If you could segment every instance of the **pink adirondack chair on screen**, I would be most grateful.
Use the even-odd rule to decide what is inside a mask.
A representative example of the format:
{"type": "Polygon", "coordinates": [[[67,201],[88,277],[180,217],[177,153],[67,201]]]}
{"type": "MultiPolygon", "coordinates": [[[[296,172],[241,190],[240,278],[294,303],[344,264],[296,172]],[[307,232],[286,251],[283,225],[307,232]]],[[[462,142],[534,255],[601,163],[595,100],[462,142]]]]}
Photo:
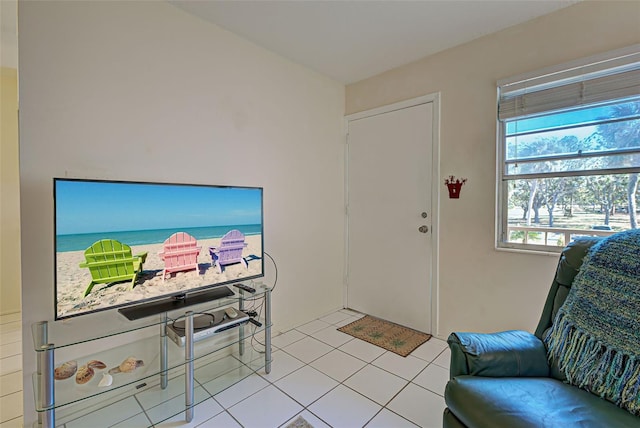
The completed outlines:
{"type": "Polygon", "coordinates": [[[223,266],[239,263],[243,263],[246,269],[248,265],[242,254],[244,249],[247,245],[244,241],[244,235],[238,230],[231,230],[222,237],[220,247],[209,247],[209,252],[212,259],[212,267],[217,265],[218,273],[222,273],[223,266]]]}
{"type": "Polygon", "coordinates": [[[194,269],[198,272],[198,263],[197,259],[202,247],[198,247],[196,239],[192,236],[184,232],[177,232],[172,235],[164,242],[163,251],[159,253],[160,257],[164,261],[165,265],[163,272],[163,282],[165,279],[166,275],[174,272],[183,271],[194,269]]]}

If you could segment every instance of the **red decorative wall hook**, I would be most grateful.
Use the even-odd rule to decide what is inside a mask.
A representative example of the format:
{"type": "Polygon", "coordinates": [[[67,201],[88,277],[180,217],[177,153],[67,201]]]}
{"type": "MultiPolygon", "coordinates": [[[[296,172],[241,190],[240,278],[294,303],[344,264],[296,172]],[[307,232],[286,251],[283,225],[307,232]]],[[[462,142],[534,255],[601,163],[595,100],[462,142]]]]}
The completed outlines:
{"type": "Polygon", "coordinates": [[[449,199],[458,199],[460,195],[461,187],[466,183],[467,179],[465,178],[461,179],[457,179],[452,175],[445,179],[445,185],[447,186],[449,193],[449,199]]]}

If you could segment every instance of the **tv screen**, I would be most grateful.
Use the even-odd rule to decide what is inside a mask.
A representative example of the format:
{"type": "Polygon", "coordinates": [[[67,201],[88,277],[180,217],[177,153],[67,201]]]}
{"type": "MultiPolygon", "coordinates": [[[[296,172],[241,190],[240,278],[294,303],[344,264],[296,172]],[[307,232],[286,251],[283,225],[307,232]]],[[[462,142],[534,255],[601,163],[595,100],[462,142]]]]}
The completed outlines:
{"type": "Polygon", "coordinates": [[[264,276],[263,239],[263,188],[241,187],[54,178],[55,245],[55,317],[60,319],[176,296],[225,284],[264,276]]]}

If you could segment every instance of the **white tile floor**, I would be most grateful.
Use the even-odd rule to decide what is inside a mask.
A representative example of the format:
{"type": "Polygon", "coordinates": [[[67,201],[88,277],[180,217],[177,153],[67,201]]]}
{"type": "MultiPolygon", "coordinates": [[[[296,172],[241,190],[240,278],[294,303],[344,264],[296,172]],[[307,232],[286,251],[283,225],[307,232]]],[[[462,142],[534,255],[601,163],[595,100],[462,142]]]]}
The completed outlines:
{"type": "Polygon", "coordinates": [[[184,397],[177,392],[184,384],[184,379],[171,379],[168,390],[162,391],[157,387],[144,391],[85,416],[65,423],[62,428],[125,427],[137,428],[154,425],[160,427],[284,427],[300,414],[315,427],[441,427],[445,403],[442,395],[448,376],[449,353],[446,342],[433,338],[404,358],[337,331],[338,327],[354,321],[362,315],[348,310],[340,310],[274,337],[272,371],[267,375],[263,369],[254,374],[247,366],[253,358],[261,358],[259,354],[250,351],[243,356],[225,356],[196,371],[196,397],[202,397],[202,403],[196,406],[194,420],[187,425],[183,413],[165,422],[165,414],[184,405],[184,397]],[[244,379],[234,384],[238,376],[244,379]]]}
{"type": "Polygon", "coordinates": [[[22,426],[22,344],[21,315],[19,313],[0,316],[0,428],[17,428],[22,426]]]}

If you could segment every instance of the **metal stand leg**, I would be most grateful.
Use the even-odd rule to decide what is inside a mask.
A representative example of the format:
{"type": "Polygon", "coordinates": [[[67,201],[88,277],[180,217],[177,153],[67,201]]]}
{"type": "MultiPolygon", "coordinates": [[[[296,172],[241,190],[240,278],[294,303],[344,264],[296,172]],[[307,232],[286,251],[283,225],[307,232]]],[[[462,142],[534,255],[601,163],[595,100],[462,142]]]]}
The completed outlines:
{"type": "Polygon", "coordinates": [[[55,411],[53,408],[55,402],[54,399],[54,380],[53,376],[54,370],[54,348],[53,344],[48,344],[41,347],[42,350],[39,355],[38,361],[39,365],[42,370],[40,378],[40,402],[41,408],[49,409],[42,414],[42,426],[45,428],[55,428],[55,411]]]}
{"type": "Polygon", "coordinates": [[[186,422],[191,422],[194,416],[194,359],[193,316],[193,311],[188,311],[185,315],[185,362],[185,414],[185,418],[186,422]]]}
{"type": "MultiPolygon", "coordinates": [[[[240,356],[244,355],[245,345],[244,340],[245,336],[244,325],[240,325],[239,328],[239,354],[240,356]]],[[[244,298],[242,294],[243,293],[241,290],[240,294],[239,303],[239,310],[242,311],[244,310],[244,298]]]]}
{"type": "Polygon", "coordinates": [[[161,315],[161,322],[160,326],[161,330],[160,335],[160,370],[161,368],[160,379],[161,389],[166,389],[168,385],[168,358],[167,337],[166,333],[167,323],[168,317],[166,312],[161,315]]]}
{"type": "Polygon", "coordinates": [[[37,393],[38,401],[37,405],[39,409],[49,409],[43,412],[38,412],[38,426],[46,428],[55,428],[55,411],[53,408],[55,402],[54,387],[54,346],[48,343],[48,321],[43,321],[34,325],[33,332],[37,346],[40,350],[38,353],[37,362],[38,390],[37,393]]]}
{"type": "Polygon", "coordinates": [[[271,290],[265,291],[265,371],[268,375],[271,370],[271,310],[271,290]]]}

